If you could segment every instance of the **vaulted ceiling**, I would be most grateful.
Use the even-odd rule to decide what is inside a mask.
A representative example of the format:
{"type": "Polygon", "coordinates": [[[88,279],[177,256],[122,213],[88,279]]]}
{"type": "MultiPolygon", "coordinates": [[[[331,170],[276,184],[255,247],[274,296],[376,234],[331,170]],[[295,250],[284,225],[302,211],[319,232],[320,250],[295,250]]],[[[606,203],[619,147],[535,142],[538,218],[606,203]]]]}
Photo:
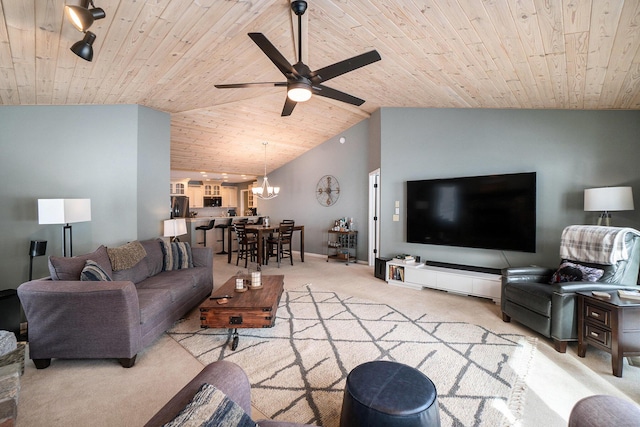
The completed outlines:
{"type": "MultiPolygon", "coordinates": [[[[262,32],[293,65],[297,60],[297,19],[286,0],[94,0],[95,6],[105,9],[106,18],[95,21],[90,30],[97,35],[92,63],[75,56],[68,48],[83,37],[64,17],[64,0],[0,0],[0,103],[6,105],[137,104],[171,113],[171,169],[261,175],[264,167],[264,140],[268,141],[268,170],[275,169],[364,119],[381,107],[550,109],[640,109],[640,0],[308,0],[308,9],[303,18],[303,61],[315,70],[376,48],[382,60],[331,80],[327,85],[366,100],[360,108],[318,96],[296,106],[292,116],[280,117],[286,94],[285,88],[216,89],[213,84],[286,80],[246,33],[262,32]]],[[[65,0],[70,4],[79,4],[81,0],[65,0]]]]}

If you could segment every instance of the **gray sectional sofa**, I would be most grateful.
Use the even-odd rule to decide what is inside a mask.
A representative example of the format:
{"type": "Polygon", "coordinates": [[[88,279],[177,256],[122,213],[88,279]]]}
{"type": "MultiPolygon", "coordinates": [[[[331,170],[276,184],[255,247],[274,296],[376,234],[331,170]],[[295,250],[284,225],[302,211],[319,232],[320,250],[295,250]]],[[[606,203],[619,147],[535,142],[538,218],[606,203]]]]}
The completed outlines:
{"type": "Polygon", "coordinates": [[[175,322],[209,296],[213,288],[213,253],[211,248],[191,248],[186,243],[169,243],[160,239],[129,243],[119,248],[108,249],[102,245],[92,253],[70,258],[49,257],[50,278],[26,282],[19,286],[18,294],[24,309],[28,324],[29,355],[38,369],[48,368],[52,358],[78,359],[87,358],[115,358],[125,367],[133,366],[138,352],[151,343],[175,322]]]}

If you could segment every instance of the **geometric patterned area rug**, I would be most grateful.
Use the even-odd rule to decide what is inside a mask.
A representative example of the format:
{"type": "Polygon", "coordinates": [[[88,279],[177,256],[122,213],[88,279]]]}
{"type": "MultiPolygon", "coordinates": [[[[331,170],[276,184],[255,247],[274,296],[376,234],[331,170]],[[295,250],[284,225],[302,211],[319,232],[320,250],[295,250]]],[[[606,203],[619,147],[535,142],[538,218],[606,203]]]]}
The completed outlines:
{"type": "Polygon", "coordinates": [[[353,368],[365,362],[376,360],[392,360],[417,368],[431,379],[436,386],[442,426],[482,426],[519,425],[526,388],[525,381],[536,346],[536,339],[513,334],[498,334],[477,325],[433,319],[426,313],[406,313],[389,305],[341,295],[334,292],[314,290],[312,285],[308,284],[300,288],[283,292],[274,327],[262,329],[238,329],[240,337],[237,350],[231,351],[231,331],[227,329],[201,329],[197,315],[179,322],[167,333],[204,364],[223,359],[237,363],[246,371],[252,387],[252,405],[270,418],[333,427],[338,426],[346,377],[353,368]]]}

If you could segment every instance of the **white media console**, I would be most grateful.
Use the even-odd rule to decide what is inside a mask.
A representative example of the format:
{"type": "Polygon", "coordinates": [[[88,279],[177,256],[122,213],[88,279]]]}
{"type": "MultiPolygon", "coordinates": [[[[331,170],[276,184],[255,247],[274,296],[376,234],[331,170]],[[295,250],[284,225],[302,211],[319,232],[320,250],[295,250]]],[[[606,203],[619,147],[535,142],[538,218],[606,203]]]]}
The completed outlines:
{"type": "Polygon", "coordinates": [[[385,278],[388,284],[416,289],[431,288],[449,292],[486,298],[492,299],[496,304],[500,304],[501,294],[501,275],[497,273],[454,268],[431,265],[427,265],[423,263],[396,261],[387,261],[385,278]]]}

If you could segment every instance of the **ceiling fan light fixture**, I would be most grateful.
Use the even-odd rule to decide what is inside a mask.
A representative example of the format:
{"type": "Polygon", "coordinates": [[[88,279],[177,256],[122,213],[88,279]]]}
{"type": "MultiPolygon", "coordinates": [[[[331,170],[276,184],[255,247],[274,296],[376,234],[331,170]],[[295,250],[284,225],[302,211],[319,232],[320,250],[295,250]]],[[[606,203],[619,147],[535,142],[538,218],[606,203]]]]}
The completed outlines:
{"type": "Polygon", "coordinates": [[[85,33],[95,20],[106,18],[106,12],[101,8],[94,7],[93,1],[88,1],[84,0],[80,6],[73,6],[65,5],[65,11],[69,20],[76,29],[85,33]],[[92,8],[88,9],[89,4],[91,4],[92,8]]]}
{"type": "Polygon", "coordinates": [[[93,49],[92,45],[96,38],[95,34],[89,31],[87,31],[83,39],[73,44],[70,50],[78,56],[83,59],[90,62],[92,61],[93,53],[93,49]]]}
{"type": "Polygon", "coordinates": [[[308,101],[311,97],[312,93],[309,87],[309,85],[304,82],[294,82],[290,83],[289,82],[287,95],[290,100],[297,102],[303,102],[308,101]]]}

